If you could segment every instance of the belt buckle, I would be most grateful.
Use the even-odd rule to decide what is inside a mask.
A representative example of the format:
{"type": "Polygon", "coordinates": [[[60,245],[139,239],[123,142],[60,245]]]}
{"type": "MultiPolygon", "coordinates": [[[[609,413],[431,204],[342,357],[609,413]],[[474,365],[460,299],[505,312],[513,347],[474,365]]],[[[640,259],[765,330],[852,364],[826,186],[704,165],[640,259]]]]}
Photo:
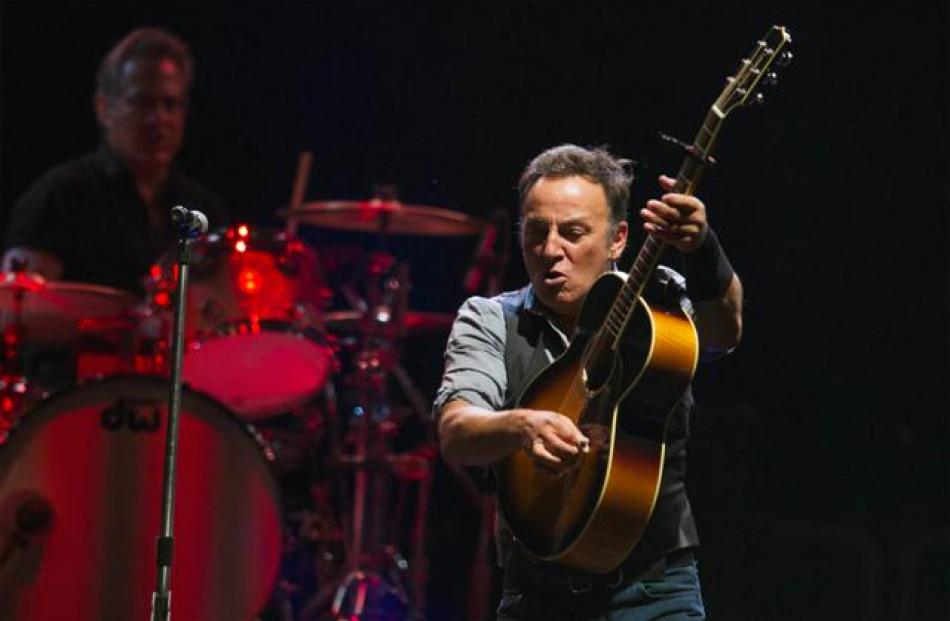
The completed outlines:
{"type": "Polygon", "coordinates": [[[607,583],[608,588],[612,589],[616,589],[623,583],[624,577],[624,569],[621,565],[616,571],[616,579],[611,581],[607,583]]]}
{"type": "Polygon", "coordinates": [[[573,594],[578,595],[590,592],[594,585],[588,580],[581,580],[575,581],[575,578],[572,576],[567,579],[569,591],[573,594]]]}
{"type": "MultiPolygon", "coordinates": [[[[595,585],[594,581],[587,579],[579,579],[573,576],[569,576],[567,580],[569,589],[572,594],[579,595],[592,591],[595,585]]],[[[621,565],[610,576],[610,581],[596,583],[601,586],[605,585],[608,589],[613,590],[617,588],[623,583],[624,577],[624,569],[621,565]]]]}

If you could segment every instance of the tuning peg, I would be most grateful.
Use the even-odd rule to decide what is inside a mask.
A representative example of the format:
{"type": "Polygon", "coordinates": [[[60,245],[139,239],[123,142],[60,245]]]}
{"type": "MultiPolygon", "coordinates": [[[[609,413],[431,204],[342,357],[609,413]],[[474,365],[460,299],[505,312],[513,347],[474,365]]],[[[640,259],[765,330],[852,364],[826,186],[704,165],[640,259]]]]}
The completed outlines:
{"type": "Polygon", "coordinates": [[[789,50],[785,50],[780,54],[778,59],[776,60],[776,64],[780,67],[785,67],[789,65],[793,59],[793,53],[789,50]]]}
{"type": "Polygon", "coordinates": [[[765,75],[763,79],[763,83],[768,86],[774,86],[778,81],[778,75],[775,71],[770,71],[765,75]]]}

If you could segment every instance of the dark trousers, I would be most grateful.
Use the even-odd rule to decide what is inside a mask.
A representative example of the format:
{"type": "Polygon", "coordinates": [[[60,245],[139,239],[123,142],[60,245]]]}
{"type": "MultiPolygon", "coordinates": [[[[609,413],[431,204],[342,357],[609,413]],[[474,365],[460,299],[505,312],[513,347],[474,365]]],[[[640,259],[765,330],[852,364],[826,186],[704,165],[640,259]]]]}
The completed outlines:
{"type": "Polygon", "coordinates": [[[508,567],[503,595],[498,610],[497,621],[669,621],[704,620],[705,616],[696,561],[690,558],[681,562],[676,561],[663,565],[659,570],[632,580],[620,574],[597,581],[588,581],[551,574],[528,565],[516,563],[508,567]]]}

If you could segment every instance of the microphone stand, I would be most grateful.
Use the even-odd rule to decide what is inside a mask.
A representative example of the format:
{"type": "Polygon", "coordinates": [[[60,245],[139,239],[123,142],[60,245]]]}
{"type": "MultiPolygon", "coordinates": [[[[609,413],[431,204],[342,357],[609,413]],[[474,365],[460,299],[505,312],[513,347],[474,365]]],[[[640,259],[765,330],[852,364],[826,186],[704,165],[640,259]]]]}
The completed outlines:
{"type": "Polygon", "coordinates": [[[199,232],[185,223],[178,222],[178,253],[177,258],[178,274],[171,357],[171,379],[168,406],[168,423],[166,427],[166,437],[163,482],[161,533],[157,538],[156,557],[158,570],[156,591],[152,595],[151,621],[170,621],[170,583],[173,546],[173,531],[175,488],[175,479],[177,463],[179,417],[181,404],[182,384],[181,376],[186,294],[192,239],[199,232]]]}

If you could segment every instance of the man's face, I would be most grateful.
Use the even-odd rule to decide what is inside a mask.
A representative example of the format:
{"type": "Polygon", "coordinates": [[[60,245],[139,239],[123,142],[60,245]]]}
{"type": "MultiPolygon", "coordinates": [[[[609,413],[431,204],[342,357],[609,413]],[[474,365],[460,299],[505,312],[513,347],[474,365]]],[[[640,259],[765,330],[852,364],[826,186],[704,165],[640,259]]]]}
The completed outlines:
{"type": "Polygon", "coordinates": [[[528,275],[539,300],[556,314],[574,320],[584,298],[596,279],[619,257],[626,243],[628,225],[623,221],[612,232],[606,195],[601,185],[579,176],[558,178],[541,178],[527,194],[522,215],[522,253],[528,275]]]}
{"type": "Polygon", "coordinates": [[[104,129],[107,143],[119,158],[135,171],[154,171],[168,168],[181,146],[187,110],[187,96],[185,79],[179,67],[168,58],[157,62],[133,60],[124,65],[121,91],[117,97],[96,96],[96,109],[99,120],[104,129]]]}

